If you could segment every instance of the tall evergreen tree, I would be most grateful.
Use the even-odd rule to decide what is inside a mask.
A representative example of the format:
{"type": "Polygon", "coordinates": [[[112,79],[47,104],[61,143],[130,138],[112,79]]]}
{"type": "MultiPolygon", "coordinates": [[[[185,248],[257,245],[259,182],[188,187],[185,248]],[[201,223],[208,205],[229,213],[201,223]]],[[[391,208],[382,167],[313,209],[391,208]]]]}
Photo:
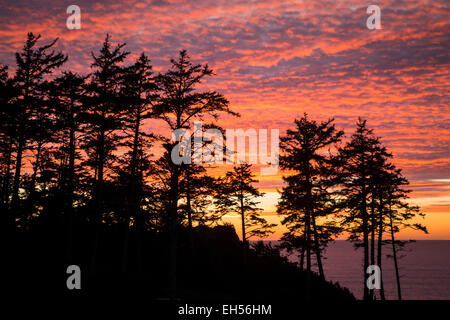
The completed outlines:
{"type": "Polygon", "coordinates": [[[234,213],[240,215],[241,221],[241,228],[243,248],[243,258],[245,264],[247,257],[247,252],[249,247],[248,240],[253,237],[265,237],[273,233],[272,228],[276,226],[275,224],[269,224],[266,219],[260,216],[261,208],[256,206],[260,203],[256,200],[264,195],[253,185],[259,181],[254,178],[255,176],[251,171],[251,165],[245,163],[234,167],[232,171],[228,171],[225,176],[219,184],[220,186],[216,201],[216,205],[222,213],[234,213]]]}
{"type": "Polygon", "coordinates": [[[369,265],[370,254],[369,249],[370,219],[368,207],[370,201],[371,163],[374,150],[379,147],[379,142],[377,138],[373,136],[372,130],[368,129],[365,120],[359,119],[357,123],[357,130],[352,136],[350,141],[344,147],[340,149],[341,157],[341,162],[342,194],[345,198],[343,205],[348,213],[344,218],[343,222],[350,235],[349,239],[353,241],[359,241],[362,234],[362,245],[364,249],[363,268],[364,301],[370,299],[370,294],[366,284],[368,276],[366,272],[369,265]]]}
{"type": "Polygon", "coordinates": [[[19,191],[23,158],[24,153],[29,146],[28,143],[32,140],[33,122],[36,118],[36,109],[41,105],[44,98],[42,92],[42,86],[44,82],[44,76],[50,74],[67,61],[67,56],[60,52],[56,53],[52,48],[56,43],[58,39],[56,39],[47,44],[40,47],[35,47],[41,35],[36,36],[32,33],[28,33],[27,39],[22,51],[15,54],[17,66],[14,79],[16,88],[18,92],[17,98],[15,102],[18,109],[16,152],[16,161],[14,178],[13,182],[11,206],[14,210],[18,210],[19,198],[19,191]]]}
{"type": "MultiPolygon", "coordinates": [[[[381,273],[380,275],[381,287],[379,291],[381,300],[385,300],[384,288],[383,284],[382,261],[383,233],[386,228],[386,220],[384,207],[385,205],[385,197],[388,192],[390,182],[390,174],[389,174],[393,167],[393,165],[389,162],[392,157],[392,154],[388,153],[385,147],[380,144],[373,149],[368,163],[369,175],[370,211],[369,215],[370,227],[370,264],[379,266],[381,273]],[[375,252],[375,247],[376,237],[378,237],[377,244],[377,249],[375,252]],[[377,260],[374,259],[376,255],[377,260]]],[[[370,299],[374,299],[374,290],[370,290],[370,299]]]]}
{"type": "MultiPolygon", "coordinates": [[[[213,70],[206,65],[193,65],[185,50],[182,50],[177,60],[173,59],[171,61],[172,67],[165,73],[161,74],[156,78],[158,87],[160,91],[160,96],[158,102],[155,106],[155,112],[159,118],[165,121],[171,131],[179,129],[188,129],[192,127],[194,120],[201,120],[207,117],[217,118],[220,113],[225,113],[236,115],[229,107],[229,102],[224,96],[214,91],[198,91],[196,87],[206,78],[213,75],[213,70]]],[[[168,230],[170,235],[169,254],[170,259],[168,273],[170,281],[169,290],[172,297],[176,295],[176,267],[177,228],[180,222],[180,218],[178,212],[178,202],[180,198],[180,191],[179,186],[183,165],[177,165],[172,161],[168,161],[169,185],[168,230]]],[[[172,152],[179,141],[172,141],[166,138],[164,142],[164,146],[167,151],[167,155],[171,156],[172,152]]]]}
{"type": "Polygon", "coordinates": [[[286,184],[283,188],[277,210],[279,214],[284,216],[282,223],[287,226],[289,230],[284,239],[290,244],[300,243],[303,247],[301,257],[306,252],[307,289],[307,296],[309,295],[310,285],[311,259],[311,248],[315,253],[320,276],[325,279],[323,268],[321,250],[331,239],[331,235],[338,232],[339,228],[330,223],[318,224],[318,218],[334,213],[336,207],[330,189],[333,185],[330,181],[330,170],[332,170],[332,156],[329,151],[341,140],[343,132],[336,129],[332,119],[319,123],[308,118],[306,114],[301,118],[295,121],[296,129],[287,131],[286,136],[282,137],[280,145],[282,152],[280,159],[281,168],[288,170],[294,174],[282,177],[286,184]]]}
{"type": "MultiPolygon", "coordinates": [[[[342,185],[341,193],[344,197],[343,206],[348,214],[344,216],[343,223],[350,235],[349,240],[353,241],[357,247],[362,246],[364,250],[364,278],[364,300],[374,299],[374,291],[368,289],[366,284],[368,275],[366,271],[369,264],[375,265],[375,255],[381,268],[382,261],[381,256],[383,242],[382,237],[386,227],[386,199],[390,197],[391,190],[389,186],[395,183],[392,174],[394,166],[388,161],[392,156],[381,143],[378,137],[374,137],[373,130],[367,128],[365,120],[359,119],[356,132],[349,143],[340,150],[342,170],[340,174],[342,185]],[[375,246],[375,240],[378,232],[378,248],[376,253],[375,246]]],[[[380,297],[384,300],[384,287],[380,292],[380,297]]]]}
{"type": "Polygon", "coordinates": [[[4,226],[11,226],[12,219],[8,219],[8,208],[10,199],[11,187],[11,173],[13,169],[13,158],[15,150],[15,143],[17,135],[17,123],[18,117],[17,109],[13,101],[17,93],[13,84],[13,80],[9,78],[7,66],[0,66],[0,151],[0,209],[4,214],[1,215],[2,222],[0,223],[4,226]]]}
{"type": "MultiPolygon", "coordinates": [[[[370,300],[374,298],[374,291],[367,288],[367,268],[369,264],[373,265],[377,264],[382,271],[382,261],[383,235],[387,230],[391,235],[395,268],[398,271],[394,235],[399,230],[398,226],[409,227],[426,231],[422,224],[412,224],[407,221],[417,216],[422,215],[417,207],[413,207],[399,199],[406,199],[407,192],[401,188],[408,183],[406,180],[390,161],[392,156],[381,143],[379,138],[374,135],[372,130],[367,128],[366,120],[358,119],[357,128],[351,139],[340,151],[340,156],[335,165],[339,170],[336,175],[337,179],[341,184],[340,194],[342,199],[340,206],[347,214],[343,216],[342,225],[349,234],[349,240],[353,241],[356,247],[362,246],[364,250],[363,271],[364,300],[370,300]],[[397,221],[390,225],[391,217],[397,217],[397,221]],[[393,208],[394,202],[398,207],[399,211],[393,208]],[[374,248],[377,237],[377,250],[374,248]]],[[[381,278],[380,299],[385,299],[382,273],[381,278]]]]}
{"type": "Polygon", "coordinates": [[[392,255],[387,255],[392,257],[394,261],[394,265],[396,280],[398,301],[402,299],[399,269],[399,257],[398,253],[399,249],[405,246],[409,241],[395,240],[395,234],[403,229],[408,228],[428,233],[427,228],[422,224],[417,222],[417,219],[426,216],[419,210],[421,209],[417,206],[410,205],[407,201],[410,190],[404,189],[404,186],[408,185],[409,181],[402,175],[401,170],[393,167],[389,172],[389,179],[385,185],[388,191],[384,202],[385,204],[383,211],[386,217],[390,240],[386,241],[392,246],[392,255]]]}
{"type": "Polygon", "coordinates": [[[56,140],[59,145],[59,150],[55,152],[55,156],[60,159],[59,171],[58,194],[58,198],[62,199],[61,207],[67,222],[67,245],[66,258],[70,264],[72,258],[74,211],[75,200],[79,200],[76,196],[76,190],[79,189],[83,173],[80,163],[82,159],[80,152],[80,146],[79,139],[83,133],[83,126],[85,107],[86,82],[87,76],[82,76],[69,71],[54,80],[50,85],[50,103],[53,108],[53,113],[56,120],[57,135],[56,140]]]}
{"type": "MultiPolygon", "coordinates": [[[[151,62],[143,52],[135,63],[127,67],[124,71],[122,91],[122,97],[125,108],[122,117],[125,134],[123,138],[123,144],[128,150],[120,162],[121,168],[120,172],[125,181],[127,193],[126,201],[128,207],[126,211],[125,224],[125,231],[122,262],[122,271],[127,272],[129,231],[131,218],[139,234],[142,227],[143,221],[140,211],[145,178],[149,175],[150,169],[149,152],[153,138],[153,135],[145,131],[144,125],[146,120],[154,117],[153,108],[153,104],[156,100],[157,96],[156,92],[157,87],[154,81],[151,62]]],[[[137,239],[137,247],[138,256],[140,256],[140,239],[137,239]]]]}
{"type": "Polygon", "coordinates": [[[97,231],[95,236],[92,254],[91,268],[91,272],[95,272],[99,237],[98,227],[102,219],[104,212],[104,205],[105,170],[112,169],[113,162],[115,158],[114,152],[119,145],[119,140],[118,130],[122,128],[123,124],[121,114],[124,108],[121,88],[122,79],[124,74],[124,69],[121,65],[130,52],[122,51],[125,44],[119,44],[112,48],[109,34],[107,35],[98,55],[91,53],[94,60],[91,66],[93,71],[88,88],[89,99],[87,109],[85,113],[86,131],[83,142],[83,146],[88,154],[90,159],[87,163],[94,171],[94,210],[91,219],[97,226],[97,231]]]}
{"type": "MultiPolygon", "coordinates": [[[[43,180],[43,170],[50,170],[54,169],[54,154],[55,146],[58,142],[57,138],[58,126],[51,103],[51,99],[49,95],[52,90],[52,81],[45,80],[40,87],[41,100],[35,103],[33,116],[29,118],[30,126],[29,132],[30,138],[28,148],[34,159],[32,163],[32,171],[28,181],[26,206],[24,208],[22,220],[31,221],[32,217],[40,216],[42,212],[40,203],[43,197],[47,196],[42,188],[37,188],[38,180],[43,180]]],[[[48,178],[55,175],[47,175],[48,178]]],[[[45,182],[51,184],[51,180],[45,182]]]]}
{"type": "Polygon", "coordinates": [[[222,215],[214,210],[213,209],[214,194],[217,193],[219,181],[218,181],[208,174],[207,170],[204,166],[196,164],[185,165],[183,174],[180,178],[180,195],[184,200],[179,207],[180,211],[182,212],[189,230],[191,230],[196,225],[213,225],[218,223],[222,215]]]}

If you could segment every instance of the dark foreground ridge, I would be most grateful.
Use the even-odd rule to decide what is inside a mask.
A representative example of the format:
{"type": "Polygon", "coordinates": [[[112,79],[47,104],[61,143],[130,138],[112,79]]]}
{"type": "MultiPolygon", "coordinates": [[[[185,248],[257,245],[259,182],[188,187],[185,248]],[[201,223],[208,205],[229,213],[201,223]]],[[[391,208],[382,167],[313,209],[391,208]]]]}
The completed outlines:
{"type": "MultiPolygon", "coordinates": [[[[6,281],[6,291],[21,296],[36,296],[43,293],[62,296],[102,296],[127,297],[135,295],[153,301],[170,300],[167,287],[167,264],[168,246],[167,235],[148,231],[138,235],[131,230],[129,240],[128,272],[122,272],[123,228],[103,225],[100,229],[100,240],[97,261],[97,273],[91,273],[89,267],[91,256],[92,239],[95,235],[95,230],[88,224],[77,224],[74,234],[73,259],[69,263],[65,257],[66,246],[64,228],[52,227],[48,222],[37,225],[31,230],[15,230],[12,245],[5,260],[9,275],[6,281]],[[66,268],[72,264],[80,266],[82,282],[81,290],[68,290],[66,284],[67,277],[66,268]],[[143,253],[139,259],[138,251],[143,253]],[[142,241],[135,241],[139,236],[142,241]]],[[[242,261],[242,245],[232,225],[194,228],[191,238],[187,229],[179,229],[177,274],[178,278],[176,300],[205,301],[236,301],[242,299],[249,299],[269,301],[301,301],[306,299],[306,273],[280,255],[279,250],[261,243],[254,248],[249,249],[246,266],[242,261]]],[[[355,299],[347,289],[321,279],[315,274],[311,274],[311,300],[350,301],[355,299]]]]}

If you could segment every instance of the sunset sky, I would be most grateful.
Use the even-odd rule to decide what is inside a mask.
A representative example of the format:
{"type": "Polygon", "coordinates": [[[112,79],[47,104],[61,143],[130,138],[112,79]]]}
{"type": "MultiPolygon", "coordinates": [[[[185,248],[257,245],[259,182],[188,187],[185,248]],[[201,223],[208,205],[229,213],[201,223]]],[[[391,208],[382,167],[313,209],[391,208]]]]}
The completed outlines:
{"type": "MultiPolygon", "coordinates": [[[[112,42],[125,42],[132,53],[128,62],[143,51],[150,56],[156,72],[167,70],[171,57],[176,57],[180,49],[187,49],[194,62],[209,64],[218,73],[203,86],[219,91],[228,98],[233,109],[241,114],[241,118],[223,118],[220,124],[225,128],[279,129],[281,133],[293,125],[293,120],[306,112],[314,119],[321,120],[334,117],[339,128],[343,128],[348,136],[353,132],[358,115],[365,118],[395,157],[395,164],[402,169],[411,183],[411,202],[420,205],[427,216],[424,222],[430,230],[429,235],[411,231],[401,232],[402,239],[450,239],[450,61],[450,17],[449,2],[445,0],[422,1],[408,0],[365,2],[349,0],[336,1],[220,0],[175,1],[171,0],[139,1],[50,0],[30,1],[18,0],[12,1],[0,0],[0,63],[14,67],[14,52],[21,51],[27,32],[41,34],[45,42],[59,36],[58,48],[69,55],[69,61],[62,69],[90,73],[91,51],[97,52],[107,32],[112,35],[112,42]],[[81,8],[81,30],[68,30],[66,26],[66,8],[73,3],[81,8]],[[380,6],[382,30],[368,30],[366,8],[372,4],[380,6]]],[[[274,176],[263,176],[259,185],[267,195],[262,204],[269,221],[277,221],[275,210],[278,194],[276,190],[282,188],[281,173],[274,176]]],[[[283,230],[279,227],[272,238],[277,239],[283,230]]]]}

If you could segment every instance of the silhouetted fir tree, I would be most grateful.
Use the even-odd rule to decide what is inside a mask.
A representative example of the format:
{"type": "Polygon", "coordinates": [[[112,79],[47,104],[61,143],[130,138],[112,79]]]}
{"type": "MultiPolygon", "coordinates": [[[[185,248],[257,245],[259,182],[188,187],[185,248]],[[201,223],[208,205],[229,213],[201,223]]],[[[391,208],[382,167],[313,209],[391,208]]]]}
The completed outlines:
{"type": "Polygon", "coordinates": [[[310,286],[311,258],[311,246],[315,253],[320,276],[324,279],[321,251],[332,238],[330,238],[341,230],[331,223],[319,225],[317,221],[320,217],[329,215],[335,212],[336,206],[332,197],[332,192],[328,189],[334,185],[329,182],[329,172],[332,168],[332,157],[328,150],[335,146],[341,139],[343,132],[336,129],[332,119],[319,123],[308,118],[306,114],[300,119],[294,121],[297,127],[293,130],[287,130],[286,136],[280,138],[280,147],[282,151],[280,158],[280,164],[281,168],[291,171],[292,175],[282,177],[287,185],[283,188],[277,208],[277,213],[284,216],[282,222],[289,230],[283,239],[287,241],[286,245],[292,244],[297,245],[302,244],[301,259],[300,265],[302,269],[304,255],[306,250],[307,292],[307,297],[309,296],[310,286]]]}
{"type": "MultiPolygon", "coordinates": [[[[381,273],[380,275],[381,287],[379,291],[381,301],[385,299],[383,280],[382,253],[383,244],[383,235],[387,228],[385,207],[386,203],[385,198],[389,195],[387,195],[390,184],[390,172],[394,166],[389,161],[392,155],[386,151],[386,147],[380,146],[373,149],[371,158],[369,162],[370,174],[368,175],[370,179],[370,261],[370,265],[379,265],[381,273]],[[377,242],[377,248],[375,251],[375,242],[377,242]],[[375,254],[376,256],[376,263],[375,260],[375,254]]],[[[373,290],[370,290],[370,298],[374,299],[374,294],[373,290]]]]}
{"type": "Polygon", "coordinates": [[[83,117],[85,110],[86,76],[81,76],[68,70],[49,84],[49,102],[52,108],[56,123],[56,141],[58,144],[58,149],[55,153],[55,158],[60,160],[58,171],[58,191],[55,198],[63,199],[60,203],[61,209],[65,216],[67,223],[67,242],[66,259],[70,263],[72,259],[73,243],[74,203],[77,199],[76,192],[81,186],[81,181],[84,177],[84,173],[80,163],[82,159],[80,152],[80,144],[79,140],[83,133],[83,117]]]}
{"type": "MultiPolygon", "coordinates": [[[[125,132],[123,139],[123,145],[129,150],[120,162],[122,178],[125,177],[125,182],[127,193],[126,201],[127,207],[124,226],[125,230],[122,263],[122,271],[127,272],[129,232],[131,219],[139,235],[142,228],[143,220],[140,210],[143,190],[144,180],[149,174],[149,169],[150,163],[149,159],[152,135],[144,131],[144,122],[148,119],[154,117],[153,106],[157,96],[156,91],[157,87],[154,81],[152,69],[149,59],[143,52],[135,63],[125,68],[123,77],[122,96],[125,108],[122,114],[123,127],[125,132]]],[[[138,256],[139,258],[141,254],[140,243],[140,239],[136,239],[138,256]]],[[[142,263],[138,261],[138,269],[142,263]]]]}
{"type": "MultiPolygon", "coordinates": [[[[22,226],[28,229],[43,223],[56,223],[59,227],[60,215],[62,206],[56,201],[58,194],[58,165],[55,160],[55,152],[52,147],[50,142],[48,146],[43,147],[39,152],[39,156],[35,158],[31,175],[26,173],[24,177],[28,178],[28,192],[26,195],[27,212],[26,210],[17,222],[22,226]]],[[[58,230],[51,230],[56,232],[58,230]]]]}
{"type": "Polygon", "coordinates": [[[156,232],[161,233],[168,229],[164,227],[165,216],[167,215],[168,201],[168,188],[162,183],[160,184],[153,174],[154,174],[157,169],[153,161],[150,165],[151,171],[151,181],[142,185],[141,204],[142,226],[139,228],[145,231],[156,232]]]}
{"type": "Polygon", "coordinates": [[[30,125],[29,134],[30,132],[29,148],[34,159],[32,162],[32,170],[29,182],[27,188],[28,193],[23,213],[23,217],[26,221],[34,216],[38,216],[42,213],[41,206],[37,204],[40,200],[39,197],[44,195],[42,188],[37,188],[38,179],[42,179],[41,175],[42,169],[46,168],[47,170],[51,168],[55,169],[54,165],[50,163],[55,160],[54,154],[55,145],[57,142],[57,136],[58,128],[49,97],[49,88],[52,86],[45,80],[41,85],[40,92],[43,98],[35,103],[34,108],[34,115],[29,119],[30,125]],[[47,157],[45,166],[40,163],[47,157]]]}
{"type": "Polygon", "coordinates": [[[9,214],[8,210],[10,198],[11,186],[11,172],[13,168],[13,158],[15,150],[15,144],[17,136],[17,124],[18,116],[17,109],[13,101],[17,93],[12,80],[8,75],[8,66],[0,66],[0,151],[0,211],[4,213],[1,216],[1,225],[7,227],[12,227],[12,219],[8,219],[9,214]]]}
{"type": "Polygon", "coordinates": [[[214,153],[217,148],[221,148],[223,152],[223,146],[216,141],[210,141],[208,134],[208,130],[212,129],[220,131],[223,135],[224,131],[222,128],[213,123],[202,124],[201,127],[194,126],[193,136],[201,136],[204,138],[201,142],[195,139],[191,139],[191,162],[183,164],[183,172],[180,178],[180,196],[185,200],[180,203],[179,208],[183,216],[187,217],[187,222],[189,242],[189,249],[193,254],[193,228],[194,222],[198,225],[207,225],[211,226],[217,224],[223,215],[213,208],[214,196],[220,188],[220,181],[208,175],[208,169],[212,169],[214,161],[216,157],[214,153]]]}
{"type": "Polygon", "coordinates": [[[186,167],[185,172],[181,178],[180,183],[181,196],[185,198],[185,202],[180,205],[180,210],[185,213],[187,225],[189,229],[192,229],[194,225],[216,226],[222,217],[221,213],[214,210],[214,196],[220,188],[220,181],[207,174],[207,169],[199,165],[191,165],[186,167]]]}
{"type": "MultiPolygon", "coordinates": [[[[393,157],[381,143],[379,139],[373,135],[373,131],[367,128],[365,120],[359,119],[356,132],[346,146],[340,149],[340,159],[334,164],[339,169],[336,175],[337,179],[342,185],[339,193],[343,197],[340,206],[348,214],[344,216],[342,223],[346,231],[350,233],[349,240],[353,241],[357,247],[364,246],[364,300],[374,299],[374,291],[367,288],[367,276],[366,271],[369,264],[378,265],[382,271],[382,247],[386,242],[383,238],[383,233],[387,231],[392,234],[392,230],[399,230],[390,226],[390,219],[393,211],[390,205],[393,197],[406,198],[406,191],[402,191],[401,186],[407,184],[406,180],[389,160],[393,157]],[[377,250],[374,249],[377,238],[377,250]],[[362,245],[360,241],[362,236],[362,245]]],[[[399,219],[399,224],[426,231],[422,225],[409,224],[402,219],[407,220],[420,214],[418,207],[410,207],[406,202],[401,202],[406,214],[399,219]]],[[[382,272],[381,279],[380,298],[385,299],[382,272]]],[[[391,241],[392,245],[395,252],[395,241],[391,241]]],[[[394,257],[394,263],[397,271],[397,263],[394,257]]]]}
{"type": "MultiPolygon", "coordinates": [[[[165,73],[161,74],[156,78],[158,87],[160,91],[160,96],[158,102],[155,106],[155,112],[159,118],[165,121],[168,125],[170,130],[174,131],[178,129],[190,129],[194,120],[200,120],[206,117],[212,117],[216,119],[221,112],[236,115],[238,115],[230,110],[228,101],[224,96],[214,91],[198,92],[195,87],[207,77],[213,75],[213,71],[206,65],[195,65],[191,63],[190,59],[185,50],[180,52],[178,60],[172,59],[171,61],[172,67],[165,73]]],[[[179,180],[183,169],[183,165],[178,165],[169,160],[169,192],[168,225],[170,237],[169,250],[169,257],[170,257],[168,274],[170,283],[169,287],[170,297],[176,296],[176,265],[177,229],[180,220],[178,212],[178,201],[180,197],[179,180]]],[[[168,155],[172,155],[172,152],[177,144],[177,141],[171,141],[166,138],[164,144],[168,155]]]]}
{"type": "MultiPolygon", "coordinates": [[[[383,204],[386,188],[391,182],[387,180],[390,171],[393,167],[389,161],[393,154],[388,153],[385,147],[380,144],[374,147],[371,153],[368,164],[370,183],[370,237],[370,264],[373,265],[377,264],[380,268],[381,287],[379,292],[381,300],[385,300],[382,269],[382,239],[385,228],[385,220],[383,204]],[[377,244],[377,251],[375,248],[376,237],[378,237],[377,244]],[[375,254],[377,257],[377,263],[375,260],[375,254]]],[[[370,299],[374,299],[374,290],[370,290],[370,299]]]]}
{"type": "Polygon", "coordinates": [[[371,216],[370,206],[372,197],[374,176],[378,175],[378,171],[374,168],[374,154],[380,151],[381,146],[378,138],[373,135],[372,130],[368,129],[365,120],[359,119],[357,123],[357,128],[351,139],[344,147],[340,149],[340,177],[342,183],[341,194],[344,198],[342,204],[345,210],[348,214],[344,216],[343,223],[350,235],[349,239],[359,246],[362,235],[362,245],[364,249],[363,277],[364,295],[364,300],[368,300],[372,296],[366,284],[368,275],[366,271],[370,261],[371,256],[369,238],[371,230],[377,226],[371,224],[371,218],[375,217],[375,213],[371,216]]]}
{"type": "MultiPolygon", "coordinates": [[[[368,212],[369,217],[370,239],[370,265],[376,265],[375,255],[376,256],[375,244],[376,240],[376,232],[380,233],[380,227],[382,227],[383,222],[383,218],[380,214],[379,209],[380,209],[378,196],[382,181],[383,173],[391,167],[391,165],[388,161],[392,156],[381,143],[378,137],[371,151],[367,163],[369,183],[368,194],[370,210],[368,212]]],[[[369,296],[372,301],[374,298],[374,290],[369,290],[369,296]]],[[[379,290],[381,299],[384,299],[384,288],[379,290]]],[[[377,249],[382,251],[381,247],[377,249]]],[[[378,265],[381,269],[381,265],[378,265]]]]}
{"type": "Polygon", "coordinates": [[[17,65],[16,72],[14,79],[16,88],[18,91],[17,98],[15,102],[18,114],[17,125],[16,154],[16,161],[14,178],[12,190],[11,208],[17,211],[19,202],[19,191],[23,158],[24,153],[29,147],[28,143],[33,140],[32,133],[33,120],[35,120],[36,114],[36,108],[41,105],[44,98],[42,92],[43,77],[51,73],[67,61],[67,56],[59,52],[57,54],[52,48],[59,39],[55,39],[48,44],[36,48],[36,43],[40,39],[40,35],[36,36],[32,33],[28,33],[26,42],[21,53],[16,53],[16,61],[17,65]]]}
{"type": "Polygon", "coordinates": [[[383,238],[385,232],[390,233],[389,226],[389,208],[388,203],[391,196],[391,184],[402,181],[395,179],[395,168],[391,163],[382,165],[382,169],[379,173],[375,190],[377,201],[377,229],[378,233],[377,250],[377,264],[379,267],[381,272],[380,277],[380,296],[381,300],[386,300],[384,289],[382,249],[386,242],[383,238]]]}
{"type": "Polygon", "coordinates": [[[232,171],[228,171],[223,179],[219,183],[219,188],[215,204],[222,214],[228,213],[232,213],[240,215],[241,221],[241,226],[243,250],[243,260],[245,265],[247,258],[247,252],[249,247],[248,240],[252,237],[256,236],[260,238],[265,237],[273,233],[272,229],[276,224],[269,224],[266,219],[262,218],[260,214],[263,209],[256,206],[260,203],[257,199],[265,195],[253,185],[259,181],[254,178],[255,176],[251,171],[251,165],[245,163],[234,167],[232,171]]]}
{"type": "Polygon", "coordinates": [[[387,194],[385,211],[387,216],[387,224],[389,228],[390,238],[389,243],[392,247],[392,257],[394,261],[397,289],[398,300],[402,300],[398,259],[398,248],[404,247],[409,241],[395,240],[395,234],[402,229],[409,228],[422,231],[428,233],[427,228],[419,223],[415,222],[417,218],[426,216],[419,210],[421,209],[417,206],[413,206],[405,202],[411,190],[404,189],[402,188],[410,183],[402,174],[400,169],[392,168],[389,173],[390,177],[386,184],[389,189],[387,194]]]}
{"type": "Polygon", "coordinates": [[[87,108],[85,114],[85,134],[83,138],[83,146],[86,150],[90,159],[86,164],[90,166],[94,171],[94,189],[93,196],[94,206],[91,219],[97,227],[92,251],[91,272],[95,274],[96,268],[97,253],[99,242],[99,233],[98,228],[102,220],[104,212],[104,198],[105,170],[111,169],[115,158],[114,152],[119,145],[119,140],[118,130],[123,127],[123,121],[121,115],[124,109],[123,100],[121,97],[121,85],[123,76],[125,71],[121,64],[130,53],[122,50],[125,44],[119,44],[112,48],[109,35],[107,35],[98,55],[92,54],[94,61],[91,66],[93,70],[88,87],[88,95],[87,108]]]}

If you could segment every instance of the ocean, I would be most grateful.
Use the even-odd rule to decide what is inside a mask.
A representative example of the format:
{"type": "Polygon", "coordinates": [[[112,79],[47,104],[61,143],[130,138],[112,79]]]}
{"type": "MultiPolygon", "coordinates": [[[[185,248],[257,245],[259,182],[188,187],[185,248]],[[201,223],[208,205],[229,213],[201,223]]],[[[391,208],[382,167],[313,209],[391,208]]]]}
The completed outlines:
{"type": "MultiPolygon", "coordinates": [[[[405,249],[400,253],[399,266],[403,300],[450,300],[450,240],[421,240],[406,245],[405,249]]],[[[324,267],[325,276],[328,281],[337,282],[351,291],[357,299],[361,299],[363,294],[362,266],[363,248],[355,250],[351,243],[343,240],[339,240],[330,244],[325,254],[324,267]]],[[[386,244],[383,248],[383,281],[387,300],[397,299],[394,263],[392,259],[385,256],[392,253],[390,246],[386,244]]],[[[294,256],[289,256],[291,261],[298,258],[294,256]]]]}

